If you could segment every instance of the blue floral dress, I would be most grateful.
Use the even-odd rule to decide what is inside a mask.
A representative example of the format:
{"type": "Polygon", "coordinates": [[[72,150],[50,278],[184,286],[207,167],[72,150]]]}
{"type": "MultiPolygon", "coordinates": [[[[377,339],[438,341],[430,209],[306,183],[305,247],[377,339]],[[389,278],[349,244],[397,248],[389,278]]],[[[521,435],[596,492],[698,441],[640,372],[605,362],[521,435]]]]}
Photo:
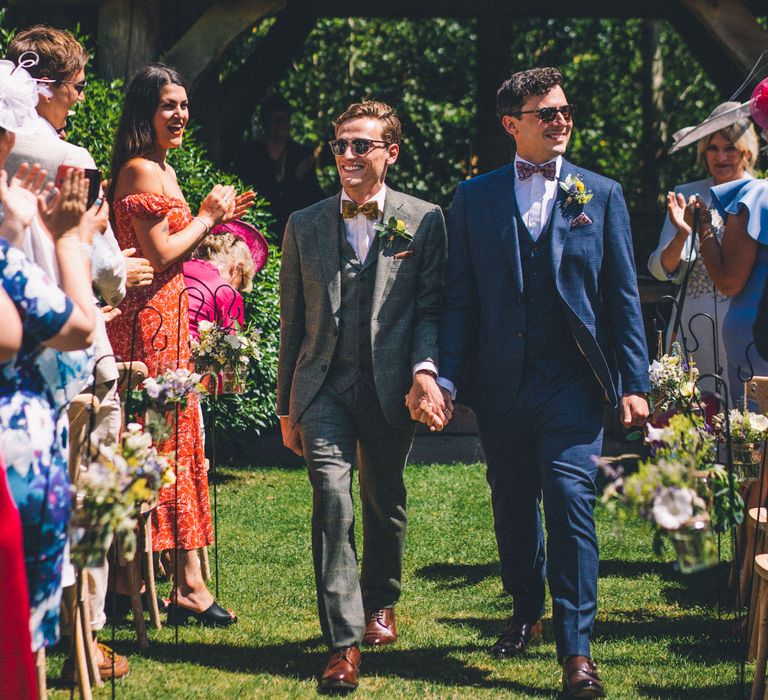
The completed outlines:
{"type": "MultiPolygon", "coordinates": [[[[744,381],[753,375],[768,376],[768,361],[761,358],[754,347],[752,327],[756,319],[759,300],[768,278],[768,181],[760,179],[743,179],[717,186],[711,189],[713,203],[725,220],[729,214],[735,214],[745,207],[749,211],[747,234],[759,244],[756,259],[749,277],[742,291],[733,297],[728,311],[723,322],[723,334],[727,352],[729,385],[733,405],[741,401],[744,381]]],[[[751,402],[750,410],[756,410],[756,404],[751,402]]]]}
{"type": "Polygon", "coordinates": [[[31,608],[30,626],[33,650],[55,643],[58,638],[61,576],[70,510],[70,490],[63,442],[65,433],[57,429],[57,419],[73,390],[80,389],[92,366],[92,353],[85,351],[71,353],[44,349],[41,344],[58,333],[71,315],[73,307],[65,293],[19,251],[0,238],[0,283],[14,302],[23,324],[22,347],[14,359],[0,365],[0,451],[4,457],[9,486],[22,518],[24,551],[31,608]]]}

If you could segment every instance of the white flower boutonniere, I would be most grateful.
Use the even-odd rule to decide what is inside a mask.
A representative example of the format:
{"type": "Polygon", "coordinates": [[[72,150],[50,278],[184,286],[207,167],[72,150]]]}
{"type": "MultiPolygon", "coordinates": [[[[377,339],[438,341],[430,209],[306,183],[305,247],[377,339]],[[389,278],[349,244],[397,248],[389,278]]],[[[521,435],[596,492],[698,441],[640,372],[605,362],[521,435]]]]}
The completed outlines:
{"type": "Polygon", "coordinates": [[[593,195],[592,191],[588,189],[579,175],[568,174],[564,182],[559,183],[561,189],[565,191],[568,196],[563,204],[564,209],[574,203],[584,206],[592,199],[593,195]]]}
{"type": "Polygon", "coordinates": [[[413,235],[408,230],[404,221],[393,216],[385,223],[383,222],[375,225],[374,229],[379,232],[379,237],[387,239],[386,247],[390,248],[395,238],[401,238],[407,241],[413,241],[413,235]]]}

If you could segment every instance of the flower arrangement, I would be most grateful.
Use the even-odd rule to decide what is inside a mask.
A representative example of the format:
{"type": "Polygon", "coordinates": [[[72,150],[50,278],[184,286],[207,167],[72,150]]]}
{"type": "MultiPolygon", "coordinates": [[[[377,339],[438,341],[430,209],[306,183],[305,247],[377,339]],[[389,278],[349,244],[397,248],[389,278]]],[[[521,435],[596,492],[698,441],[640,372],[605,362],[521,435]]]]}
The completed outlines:
{"type": "Polygon", "coordinates": [[[192,353],[197,371],[202,373],[209,371],[230,373],[235,384],[244,384],[250,362],[260,358],[259,344],[260,330],[254,326],[244,329],[236,322],[229,328],[207,321],[199,321],[198,328],[200,339],[192,342],[192,353]]]}
{"type": "Polygon", "coordinates": [[[161,413],[175,409],[177,406],[182,409],[186,407],[188,399],[191,394],[202,395],[205,389],[201,382],[201,376],[197,373],[192,373],[184,368],[174,370],[168,370],[155,378],[149,377],[143,381],[143,389],[148,403],[151,408],[161,413]]]}
{"type": "Polygon", "coordinates": [[[105,540],[112,531],[120,538],[127,558],[132,560],[136,547],[137,511],[141,504],[155,501],[161,489],[175,484],[176,476],[167,459],[159,455],[153,444],[152,436],[134,422],[127,426],[119,444],[113,447],[99,446],[95,455],[81,471],[73,491],[75,506],[73,517],[74,530],[71,554],[73,561],[79,566],[95,565],[105,554],[105,540]]]}
{"type": "Polygon", "coordinates": [[[386,247],[389,248],[397,237],[410,242],[413,238],[413,234],[409,232],[404,221],[393,216],[385,223],[383,222],[374,225],[374,229],[379,232],[379,237],[387,239],[386,247]]]}
{"type": "MultiPolygon", "coordinates": [[[[737,490],[731,486],[726,468],[715,463],[715,436],[708,431],[703,419],[695,415],[677,414],[671,418],[667,426],[659,429],[649,426],[646,440],[652,444],[652,457],[639,464],[637,472],[626,476],[622,470],[607,466],[602,467],[610,481],[603,493],[602,501],[623,518],[630,514],[636,514],[650,522],[655,527],[654,548],[658,553],[663,548],[663,535],[670,535],[676,545],[693,531],[706,538],[711,531],[724,532],[743,521],[744,504],[737,490]]],[[[700,556],[710,562],[713,555],[713,543],[710,535],[700,556]]],[[[681,565],[681,570],[695,570],[695,565],[688,561],[681,565]]]]}
{"type": "Polygon", "coordinates": [[[670,353],[661,356],[649,365],[649,375],[651,386],[650,400],[654,418],[661,412],[683,407],[687,407],[700,400],[701,396],[697,384],[699,373],[692,359],[688,361],[683,357],[679,344],[674,343],[670,353]]]}
{"type": "Polygon", "coordinates": [[[754,443],[764,441],[768,436],[768,417],[745,410],[730,409],[727,422],[724,412],[719,413],[712,417],[712,424],[715,434],[721,442],[726,440],[726,423],[730,425],[731,438],[734,442],[743,443],[754,443]]]}
{"type": "Polygon", "coordinates": [[[568,174],[563,182],[560,182],[560,187],[567,195],[562,207],[566,208],[575,203],[584,206],[594,197],[592,191],[587,188],[582,179],[582,176],[578,174],[568,174]]]}

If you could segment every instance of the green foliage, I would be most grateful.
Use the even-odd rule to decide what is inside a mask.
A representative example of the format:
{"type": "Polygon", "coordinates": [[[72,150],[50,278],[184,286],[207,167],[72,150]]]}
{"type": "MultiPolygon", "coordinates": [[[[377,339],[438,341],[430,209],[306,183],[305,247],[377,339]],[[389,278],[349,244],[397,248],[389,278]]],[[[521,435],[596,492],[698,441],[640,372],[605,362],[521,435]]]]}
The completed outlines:
{"type": "MultiPolygon", "coordinates": [[[[247,318],[254,319],[261,331],[260,348],[262,355],[260,362],[251,365],[245,394],[235,397],[225,397],[218,401],[216,413],[219,429],[226,425],[228,438],[234,441],[259,432],[275,423],[274,402],[279,331],[278,283],[279,254],[275,248],[271,248],[269,261],[254,281],[254,290],[245,297],[247,318]]],[[[119,120],[123,97],[121,81],[107,82],[90,76],[86,95],[87,99],[77,107],[77,113],[71,120],[68,139],[90,150],[99,168],[108,175],[115,129],[119,120]]],[[[204,150],[198,143],[194,127],[186,133],[183,147],[169,153],[169,161],[175,169],[178,181],[193,213],[197,210],[202,200],[216,183],[233,184],[240,192],[249,188],[235,176],[218,170],[208,159],[204,150]]],[[[252,210],[243,218],[265,233],[274,221],[266,208],[266,201],[259,196],[252,210]]]]}

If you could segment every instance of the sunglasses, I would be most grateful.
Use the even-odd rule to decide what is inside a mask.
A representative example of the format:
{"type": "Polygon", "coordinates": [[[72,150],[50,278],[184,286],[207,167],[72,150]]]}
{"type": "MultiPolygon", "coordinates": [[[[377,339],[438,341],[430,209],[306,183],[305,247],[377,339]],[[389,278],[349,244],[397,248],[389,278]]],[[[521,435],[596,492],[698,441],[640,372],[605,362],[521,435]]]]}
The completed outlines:
{"type": "Polygon", "coordinates": [[[72,85],[76,91],[78,95],[82,94],[84,90],[87,86],[88,82],[87,80],[83,80],[78,82],[63,80],[54,80],[46,78],[41,78],[36,80],[41,83],[52,84],[58,86],[65,84],[72,85]]]}
{"type": "Polygon", "coordinates": [[[554,121],[558,113],[561,113],[566,121],[571,121],[575,109],[574,105],[567,104],[561,107],[548,107],[536,110],[521,111],[513,114],[512,116],[516,116],[526,114],[536,114],[542,122],[550,122],[554,121]]]}
{"type": "Polygon", "coordinates": [[[355,155],[363,156],[373,149],[379,147],[386,147],[391,144],[385,141],[362,138],[357,138],[349,140],[343,138],[332,140],[328,142],[332,152],[336,156],[343,156],[346,152],[347,148],[350,147],[355,155]]]}

